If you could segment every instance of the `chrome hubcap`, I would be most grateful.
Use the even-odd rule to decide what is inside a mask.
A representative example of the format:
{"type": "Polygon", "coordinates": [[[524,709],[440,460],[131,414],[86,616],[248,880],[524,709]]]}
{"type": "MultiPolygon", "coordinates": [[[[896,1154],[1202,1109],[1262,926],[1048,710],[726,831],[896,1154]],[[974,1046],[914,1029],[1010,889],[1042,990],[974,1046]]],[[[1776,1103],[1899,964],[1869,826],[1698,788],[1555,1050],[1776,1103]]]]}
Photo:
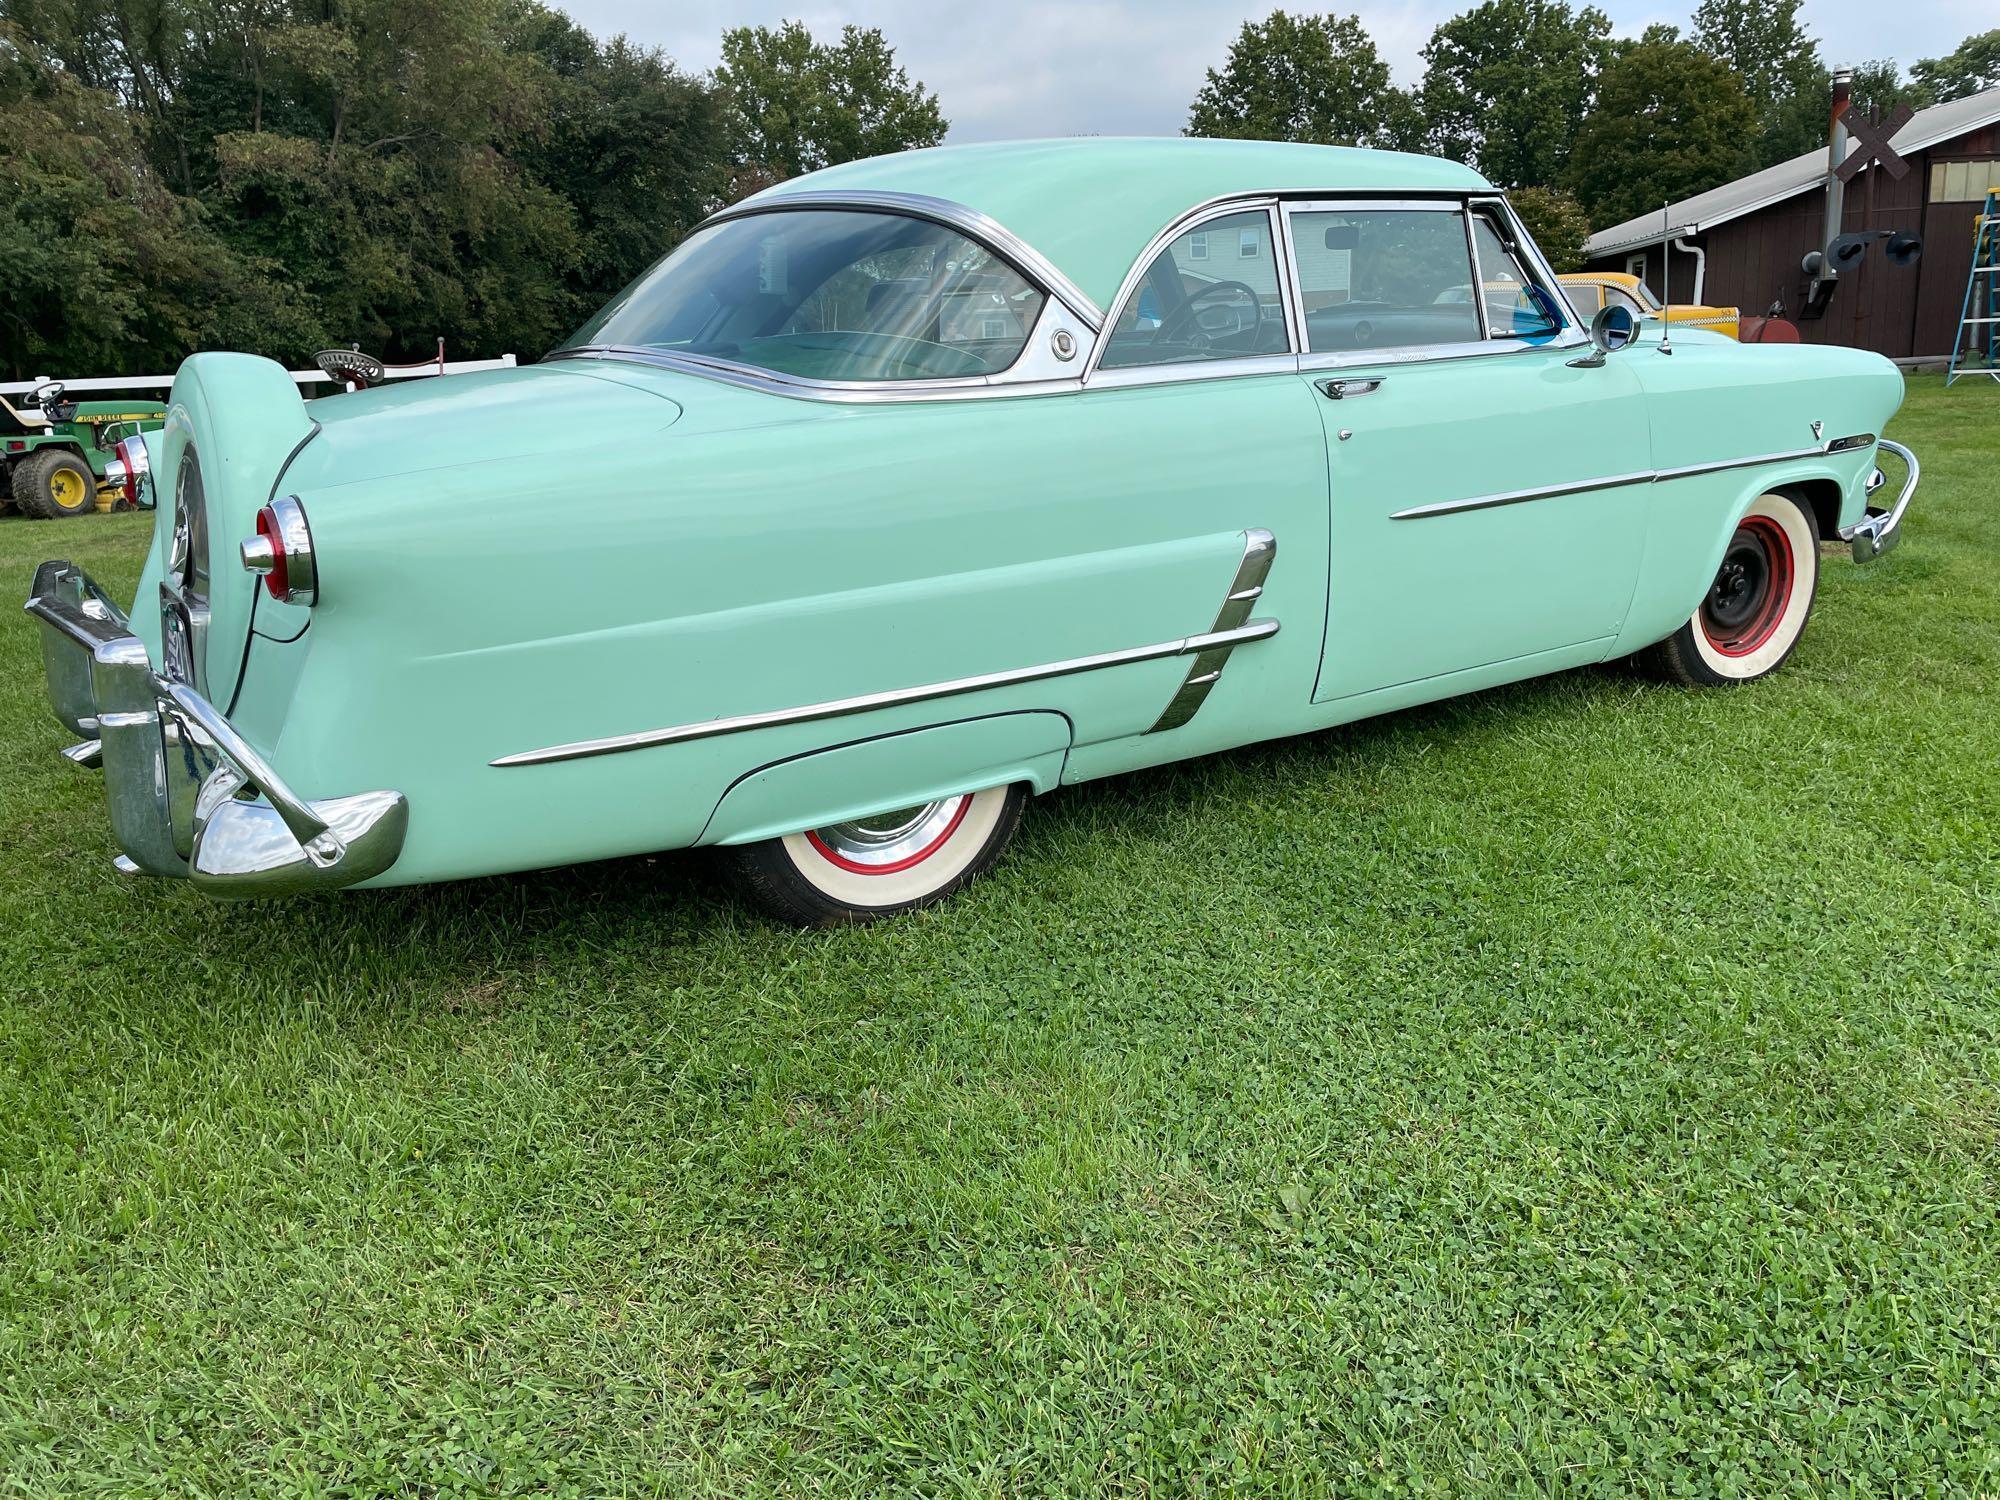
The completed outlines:
{"type": "Polygon", "coordinates": [[[876,868],[903,864],[925,855],[943,839],[961,813],[968,797],[953,797],[922,805],[816,829],[811,837],[829,852],[850,864],[876,868]]]}

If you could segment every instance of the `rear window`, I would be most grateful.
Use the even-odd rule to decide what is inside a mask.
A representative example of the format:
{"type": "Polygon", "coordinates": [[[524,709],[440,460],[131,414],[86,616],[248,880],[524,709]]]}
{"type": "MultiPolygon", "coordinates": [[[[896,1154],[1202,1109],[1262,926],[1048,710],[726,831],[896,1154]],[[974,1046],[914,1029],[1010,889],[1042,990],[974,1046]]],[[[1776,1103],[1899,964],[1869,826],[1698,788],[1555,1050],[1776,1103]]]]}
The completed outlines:
{"type": "Polygon", "coordinates": [[[861,382],[943,380],[997,374],[1017,361],[1042,309],[1045,296],[1008,263],[965,235],[925,219],[889,212],[801,209],[752,215],[705,227],[620,294],[560,348],[630,347],[710,357],[808,379],[861,382]]]}

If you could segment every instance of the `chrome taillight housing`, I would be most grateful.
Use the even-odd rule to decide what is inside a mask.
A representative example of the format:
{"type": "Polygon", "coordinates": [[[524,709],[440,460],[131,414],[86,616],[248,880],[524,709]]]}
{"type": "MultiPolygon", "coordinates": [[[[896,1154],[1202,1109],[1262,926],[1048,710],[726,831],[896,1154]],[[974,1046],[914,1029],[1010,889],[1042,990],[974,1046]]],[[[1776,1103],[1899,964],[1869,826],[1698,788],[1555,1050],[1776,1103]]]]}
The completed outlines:
{"type": "Polygon", "coordinates": [[[255,535],[242,541],[240,551],[244,568],[261,576],[270,595],[281,602],[310,606],[317,600],[317,574],[310,529],[303,509],[295,495],[275,500],[257,513],[255,535]]]}
{"type": "Polygon", "coordinates": [[[107,465],[107,477],[114,478],[121,488],[126,502],[136,508],[151,509],[155,504],[148,452],[143,437],[136,435],[121,440],[115,447],[115,458],[112,465],[107,465]]]}

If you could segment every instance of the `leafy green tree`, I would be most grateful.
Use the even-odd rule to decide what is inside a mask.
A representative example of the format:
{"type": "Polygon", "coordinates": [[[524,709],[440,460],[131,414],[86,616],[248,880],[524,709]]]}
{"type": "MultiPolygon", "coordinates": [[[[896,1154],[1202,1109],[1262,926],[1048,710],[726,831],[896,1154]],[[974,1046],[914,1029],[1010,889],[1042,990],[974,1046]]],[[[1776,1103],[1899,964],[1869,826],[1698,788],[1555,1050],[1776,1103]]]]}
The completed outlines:
{"type": "Polygon", "coordinates": [[[1382,143],[1390,126],[1391,73],[1357,16],[1313,15],[1296,17],[1279,9],[1262,22],[1245,21],[1220,71],[1212,69],[1194,102],[1185,133],[1191,136],[1262,139],[1348,145],[1382,143]]]}
{"type": "Polygon", "coordinates": [[[728,186],[727,123],[720,93],[702,80],[683,74],[662,52],[634,45],[622,36],[603,44],[567,16],[537,4],[523,4],[508,44],[538,59],[546,69],[543,119],[513,147],[514,160],[568,203],[581,239],[575,257],[562,271],[576,324],[671,247],[722,201],[728,186]]]}
{"type": "Polygon", "coordinates": [[[503,47],[505,14],[497,0],[458,0],[412,7],[397,0],[345,0],[334,21],[293,21],[280,31],[269,53],[264,88],[282,95],[290,129],[223,129],[212,137],[217,176],[202,197],[226,213],[235,239],[292,268],[331,334],[400,359],[428,354],[440,335],[457,351],[547,347],[575,320],[563,277],[582,250],[574,213],[560,195],[522,169],[513,150],[547,115],[550,75],[539,59],[503,47]]]}
{"type": "Polygon", "coordinates": [[[1510,202],[1531,237],[1558,273],[1575,270],[1583,264],[1583,247],[1590,231],[1589,218],[1574,195],[1558,188],[1526,187],[1510,193],[1510,202]]]}
{"type": "Polygon", "coordinates": [[[65,69],[50,67],[17,28],[0,21],[0,260],[8,269],[8,296],[0,304],[0,366],[9,378],[78,371],[171,370],[188,351],[256,340],[272,329],[294,342],[310,343],[318,336],[309,311],[296,306],[272,266],[234,253],[212,229],[199,207],[176,195],[152,172],[130,118],[114,95],[84,84],[65,69]]]}
{"type": "Polygon", "coordinates": [[[1737,170],[1756,170],[1825,145],[1830,101],[1829,76],[1815,41],[1798,17],[1801,0],[1702,0],[1694,15],[1693,43],[1730,66],[1757,112],[1757,124],[1746,142],[1749,148],[1737,170]]]}
{"type": "Polygon", "coordinates": [[[1756,127],[1757,111],[1728,65],[1688,43],[1642,43],[1628,49],[1607,67],[1599,81],[1597,101],[1578,134],[1565,180],[1596,226],[1620,222],[1728,181],[1741,167],[1744,140],[1756,127]]]}
{"type": "MultiPolygon", "coordinates": [[[[24,36],[72,82],[112,97],[159,217],[200,228],[210,249],[276,278],[282,294],[231,343],[295,361],[321,343],[355,340],[393,360],[424,356],[442,335],[454,355],[539,351],[570,329],[723,198],[728,182],[724,114],[717,89],[622,39],[606,44],[534,0],[62,0],[8,0],[24,36]]],[[[22,136],[10,113],[0,117],[0,137],[22,136]]]]}
{"type": "Polygon", "coordinates": [[[1432,150],[1476,165],[1489,179],[1510,186],[1547,185],[1558,180],[1590,103],[1598,74],[1611,52],[1608,18],[1592,5],[1575,12],[1562,0],[1488,0],[1437,27],[1423,53],[1426,69],[1419,96],[1432,150]]]}
{"type": "Polygon", "coordinates": [[[2000,28],[1969,36],[1956,50],[1940,58],[1921,60],[1912,67],[1912,81],[1924,90],[1932,102],[1944,103],[2000,86],[2000,28]]]}
{"type": "Polygon", "coordinates": [[[1914,110],[1935,102],[1928,88],[1912,79],[1904,78],[1895,59],[1883,58],[1866,61],[1853,69],[1850,90],[1851,107],[1866,114],[1871,112],[1878,118],[1886,118],[1898,105],[1907,103],[1914,110]]]}
{"type": "Polygon", "coordinates": [[[731,154],[744,170],[738,185],[777,180],[847,161],[941,143],[948,128],[935,94],[909,79],[879,29],[845,26],[838,44],[819,44],[802,21],[786,21],[779,28],[739,27],[725,32],[715,80],[728,100],[731,154]]]}

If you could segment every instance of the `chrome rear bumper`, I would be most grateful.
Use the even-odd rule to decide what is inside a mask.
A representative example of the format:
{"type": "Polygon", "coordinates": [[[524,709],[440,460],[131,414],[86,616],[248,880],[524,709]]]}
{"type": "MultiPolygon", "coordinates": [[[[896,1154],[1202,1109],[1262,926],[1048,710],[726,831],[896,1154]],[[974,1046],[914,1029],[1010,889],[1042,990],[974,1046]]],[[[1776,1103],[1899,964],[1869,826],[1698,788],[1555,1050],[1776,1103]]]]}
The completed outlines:
{"type": "MultiPolygon", "coordinates": [[[[1908,448],[1885,439],[1878,441],[1877,447],[1898,457],[1906,466],[1906,479],[1893,506],[1885,511],[1870,507],[1862,520],[1839,531],[1840,539],[1849,543],[1854,562],[1867,562],[1891,550],[1900,539],[1900,524],[1918,485],[1921,471],[1917,458],[1908,448]]],[[[1870,497],[1886,483],[1886,477],[1877,468],[1870,476],[1868,489],[1870,497]]]]}
{"type": "Polygon", "coordinates": [[[82,768],[102,767],[114,835],[125,854],[116,863],[127,872],[184,878],[218,897],[256,897],[346,886],[385,872],[400,854],[407,827],[407,801],[399,792],[380,791],[318,801],[302,800],[214,706],[192,687],[159,676],[121,609],[80,569],[64,560],[41,564],[25,607],[41,621],[46,684],[57,717],[84,740],[61,753],[82,768]]]}

